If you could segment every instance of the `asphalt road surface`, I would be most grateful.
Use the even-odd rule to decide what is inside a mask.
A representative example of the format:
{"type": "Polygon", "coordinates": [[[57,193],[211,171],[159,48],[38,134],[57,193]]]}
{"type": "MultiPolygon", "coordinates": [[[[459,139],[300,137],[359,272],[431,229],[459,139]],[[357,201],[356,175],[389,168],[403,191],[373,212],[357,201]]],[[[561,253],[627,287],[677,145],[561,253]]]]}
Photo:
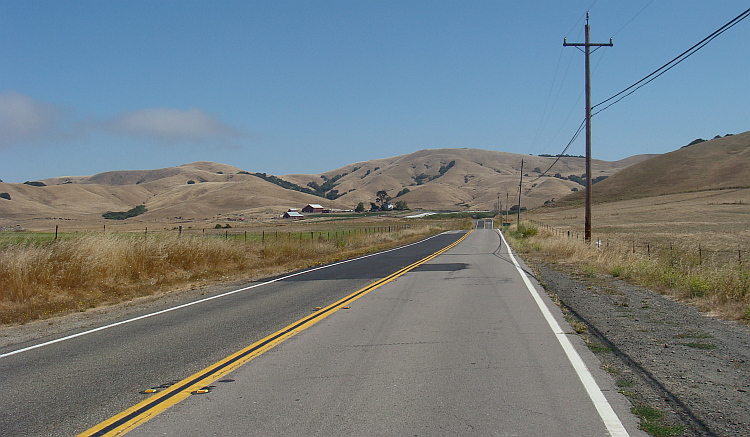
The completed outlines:
{"type": "Polygon", "coordinates": [[[436,257],[424,258],[460,239],[463,233],[446,233],[413,246],[293,276],[227,294],[215,293],[213,299],[142,318],[47,345],[75,332],[0,349],[0,382],[5,390],[0,400],[0,436],[96,435],[97,424],[116,422],[128,412],[138,426],[127,427],[128,436],[369,435],[641,436],[636,420],[629,412],[629,404],[563,320],[558,310],[531,280],[524,279],[495,230],[479,228],[454,247],[436,257]],[[170,394],[171,400],[133,412],[132,406],[170,394]],[[231,363],[227,371],[202,378],[214,363],[231,363]],[[228,358],[237,351],[247,351],[240,365],[228,358]],[[252,349],[270,337],[263,350],[252,349]],[[389,276],[410,264],[412,269],[389,276]],[[150,387],[158,394],[141,393],[150,387]]]}

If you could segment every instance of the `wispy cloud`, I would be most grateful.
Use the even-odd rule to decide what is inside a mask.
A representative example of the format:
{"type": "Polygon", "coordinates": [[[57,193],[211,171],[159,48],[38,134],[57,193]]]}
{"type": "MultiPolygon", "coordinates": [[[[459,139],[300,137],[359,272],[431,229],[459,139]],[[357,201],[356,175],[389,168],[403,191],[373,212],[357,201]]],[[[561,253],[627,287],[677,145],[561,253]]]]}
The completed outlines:
{"type": "Polygon", "coordinates": [[[134,137],[147,138],[162,142],[173,143],[184,142],[203,143],[208,141],[247,137],[247,135],[207,113],[195,108],[187,110],[168,108],[152,108],[139,110],[123,114],[111,120],[97,123],[98,129],[110,133],[134,137]]]}
{"type": "Polygon", "coordinates": [[[0,93],[0,149],[17,144],[40,143],[48,141],[55,141],[71,137],[64,129],[62,125],[65,117],[65,111],[52,104],[38,101],[30,97],[14,92],[0,93]]]}
{"type": "Polygon", "coordinates": [[[227,141],[250,137],[246,133],[197,108],[185,110],[172,108],[148,108],[125,113],[111,119],[99,120],[81,120],[76,122],[70,119],[68,112],[53,104],[39,101],[19,93],[11,91],[0,93],[0,148],[6,148],[14,145],[31,144],[46,144],[83,137],[92,132],[102,132],[114,135],[149,139],[161,144],[215,142],[226,145],[227,141]]]}

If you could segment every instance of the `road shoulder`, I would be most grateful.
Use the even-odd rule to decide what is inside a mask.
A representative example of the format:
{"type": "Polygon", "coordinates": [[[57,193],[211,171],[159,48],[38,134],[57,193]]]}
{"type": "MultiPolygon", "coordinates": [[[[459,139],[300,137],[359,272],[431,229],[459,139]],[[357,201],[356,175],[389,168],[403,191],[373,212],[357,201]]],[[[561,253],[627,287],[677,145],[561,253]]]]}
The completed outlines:
{"type": "Polygon", "coordinates": [[[635,405],[649,406],[666,414],[659,424],[667,433],[684,429],[683,434],[663,434],[691,436],[750,436],[750,330],[736,323],[718,320],[701,313],[691,306],[671,300],[659,294],[610,277],[576,278],[543,264],[532,264],[538,280],[559,303],[576,329],[601,362],[603,368],[614,377],[621,392],[627,395],[635,405]]]}

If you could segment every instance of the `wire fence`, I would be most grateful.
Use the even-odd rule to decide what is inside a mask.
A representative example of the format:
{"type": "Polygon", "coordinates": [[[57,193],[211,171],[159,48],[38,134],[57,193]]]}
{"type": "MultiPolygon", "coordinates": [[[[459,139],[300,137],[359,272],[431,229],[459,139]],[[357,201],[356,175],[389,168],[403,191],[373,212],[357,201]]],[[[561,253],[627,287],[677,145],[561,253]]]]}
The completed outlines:
{"type": "Polygon", "coordinates": [[[333,241],[372,234],[393,233],[414,228],[413,224],[390,224],[392,225],[376,226],[354,227],[348,229],[295,231],[287,230],[282,231],[233,229],[228,227],[200,228],[177,226],[170,230],[156,230],[146,227],[142,230],[118,231],[108,230],[105,224],[99,231],[84,231],[76,230],[68,233],[57,224],[52,232],[3,232],[0,236],[0,241],[8,242],[29,240],[40,241],[56,241],[60,238],[66,238],[71,235],[90,234],[104,234],[111,233],[149,236],[154,235],[201,236],[213,238],[222,238],[229,241],[260,242],[309,241],[333,241]]]}
{"type": "MultiPolygon", "coordinates": [[[[649,259],[656,256],[682,260],[697,265],[719,265],[733,263],[741,266],[750,263],[750,244],[737,243],[736,249],[711,247],[701,242],[687,243],[683,241],[660,242],[647,241],[640,239],[632,239],[626,242],[624,238],[596,237],[592,236],[591,243],[601,249],[625,250],[649,259]]],[[[577,231],[561,230],[544,223],[528,220],[535,225],[559,236],[585,241],[584,234],[577,231]]]]}

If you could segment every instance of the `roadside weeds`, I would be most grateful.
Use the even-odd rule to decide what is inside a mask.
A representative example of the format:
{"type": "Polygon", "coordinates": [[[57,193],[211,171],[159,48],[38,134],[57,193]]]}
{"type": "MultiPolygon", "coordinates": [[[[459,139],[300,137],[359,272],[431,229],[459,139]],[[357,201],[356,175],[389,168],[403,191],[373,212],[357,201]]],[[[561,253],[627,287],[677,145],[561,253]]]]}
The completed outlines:
{"type": "Polygon", "coordinates": [[[735,322],[718,320],[701,313],[692,306],[678,302],[671,296],[667,296],[630,284],[587,263],[568,259],[561,262],[545,250],[546,241],[530,235],[540,231],[523,227],[511,230],[509,242],[521,255],[553,299],[562,308],[568,322],[600,360],[603,369],[612,375],[621,393],[631,401],[633,413],[640,417],[641,429],[654,436],[744,436],[750,434],[750,329],[735,322]]]}

